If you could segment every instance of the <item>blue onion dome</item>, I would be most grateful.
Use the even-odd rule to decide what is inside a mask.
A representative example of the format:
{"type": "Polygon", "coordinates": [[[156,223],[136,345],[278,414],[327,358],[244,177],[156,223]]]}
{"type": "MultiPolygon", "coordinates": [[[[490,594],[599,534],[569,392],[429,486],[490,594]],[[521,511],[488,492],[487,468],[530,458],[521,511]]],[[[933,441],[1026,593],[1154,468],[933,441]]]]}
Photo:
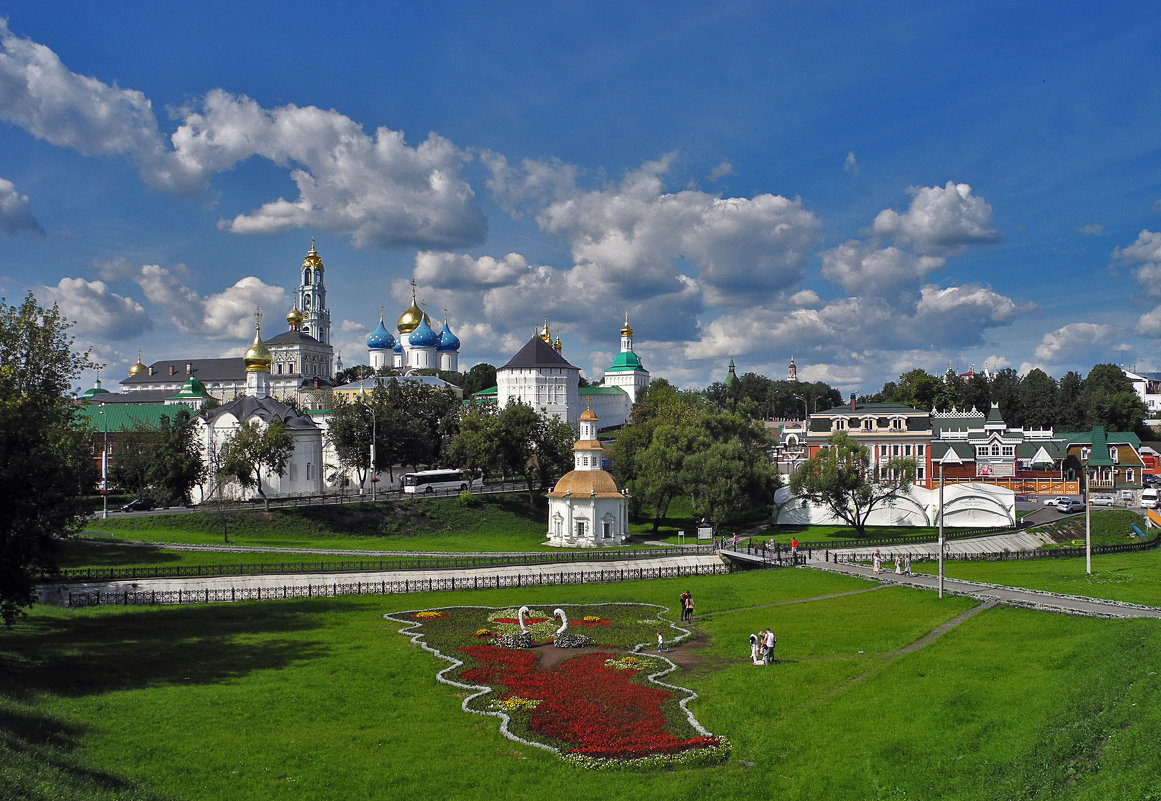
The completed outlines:
{"type": "Polygon", "coordinates": [[[458,351],[461,344],[459,339],[450,329],[445,320],[443,330],[439,336],[438,351],[458,351]]]}
{"type": "Polygon", "coordinates": [[[407,338],[412,347],[436,347],[439,343],[439,338],[431,327],[426,319],[422,319],[415,329],[411,331],[407,338]]]}
{"type": "Polygon", "coordinates": [[[404,349],[403,348],[403,342],[401,336],[396,342],[392,350],[397,354],[402,354],[404,349]]]}
{"type": "Polygon", "coordinates": [[[396,344],[395,339],[387,329],[381,315],[377,328],[367,337],[367,345],[370,350],[386,350],[394,348],[396,344]]]}

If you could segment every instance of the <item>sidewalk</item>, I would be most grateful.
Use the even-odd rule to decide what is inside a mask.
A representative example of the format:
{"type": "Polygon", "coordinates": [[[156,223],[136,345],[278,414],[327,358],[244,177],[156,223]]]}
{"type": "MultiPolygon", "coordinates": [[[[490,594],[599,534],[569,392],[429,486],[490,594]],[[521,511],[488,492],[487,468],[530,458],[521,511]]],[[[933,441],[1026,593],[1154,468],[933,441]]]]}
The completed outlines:
{"type": "MultiPolygon", "coordinates": [[[[1109,618],[1148,618],[1161,619],[1161,608],[1115,601],[1067,595],[1027,589],[944,578],[944,593],[971,597],[983,601],[995,601],[1010,605],[1082,616],[1109,618]]],[[[876,576],[871,567],[859,564],[825,562],[816,558],[807,561],[807,567],[878,581],[885,584],[895,584],[934,591],[938,590],[938,577],[924,574],[902,575],[886,570],[876,576]]]]}
{"type": "Polygon", "coordinates": [[[180,591],[186,596],[219,594],[229,601],[231,591],[237,591],[240,598],[260,589],[264,595],[275,597],[278,591],[294,590],[293,595],[313,595],[360,594],[362,587],[395,585],[405,588],[398,591],[422,591],[428,589],[470,589],[477,583],[481,586],[507,585],[568,584],[688,575],[692,572],[727,572],[721,558],[712,554],[617,561],[453,569],[328,573],[307,573],[237,576],[143,579],[96,582],[54,583],[38,585],[37,603],[67,606],[69,594],[176,593],[180,591]],[[360,587],[360,591],[340,592],[340,588],[360,587]]]}

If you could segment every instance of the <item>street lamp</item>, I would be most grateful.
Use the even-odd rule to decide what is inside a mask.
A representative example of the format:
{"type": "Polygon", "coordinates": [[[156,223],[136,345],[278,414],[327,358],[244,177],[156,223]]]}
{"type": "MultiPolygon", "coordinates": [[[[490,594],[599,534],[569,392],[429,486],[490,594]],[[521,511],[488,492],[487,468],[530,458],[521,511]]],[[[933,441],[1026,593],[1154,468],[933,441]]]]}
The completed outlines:
{"type": "Polygon", "coordinates": [[[938,598],[942,599],[944,594],[944,550],[945,546],[944,533],[944,462],[942,457],[940,461],[939,485],[939,496],[938,555],[938,598]]]}
{"type": "MultiPolygon", "coordinates": [[[[1088,458],[1083,458],[1082,462],[1084,482],[1084,486],[1083,499],[1085,507],[1085,554],[1086,574],[1090,576],[1092,572],[1091,565],[1091,519],[1089,499],[1089,475],[1088,458]]],[[[1082,449],[1082,456],[1085,454],[1082,449]]]]}
{"type": "Polygon", "coordinates": [[[104,409],[104,403],[99,403],[99,413],[102,417],[103,423],[102,477],[102,494],[103,504],[102,519],[108,519],[108,505],[107,501],[108,487],[107,477],[108,469],[108,419],[104,409]]]}
{"type": "Polygon", "coordinates": [[[368,405],[364,410],[371,413],[372,431],[372,438],[370,444],[370,459],[369,470],[372,476],[370,480],[372,484],[372,499],[374,503],[377,499],[377,489],[378,477],[376,469],[376,435],[377,425],[376,416],[373,409],[368,405]]]}

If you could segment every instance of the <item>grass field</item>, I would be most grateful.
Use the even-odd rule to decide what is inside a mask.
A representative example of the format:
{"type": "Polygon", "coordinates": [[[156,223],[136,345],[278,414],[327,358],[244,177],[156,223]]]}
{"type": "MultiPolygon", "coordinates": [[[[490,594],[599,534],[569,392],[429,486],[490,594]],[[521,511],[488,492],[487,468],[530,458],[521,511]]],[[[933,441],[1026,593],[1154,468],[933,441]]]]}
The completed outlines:
{"type": "MultiPolygon", "coordinates": [[[[509,495],[482,499],[468,507],[457,498],[308,507],[267,512],[255,511],[234,512],[228,524],[229,544],[251,546],[396,551],[513,551],[552,550],[540,544],[547,538],[547,513],[543,504],[529,506],[526,495],[509,495]]],[[[84,533],[106,539],[170,544],[224,545],[221,523],[210,513],[195,512],[175,515],[152,515],[92,520],[84,533]]]]}
{"type": "MultiPolygon", "coordinates": [[[[965,562],[950,560],[945,562],[945,576],[952,578],[1014,586],[1060,593],[1150,605],[1161,606],[1161,548],[1123,554],[1093,555],[1092,560],[1093,574],[1085,574],[1085,561],[1083,557],[993,562],[965,562]]],[[[936,573],[937,568],[934,562],[913,563],[914,572],[936,573]]]]}
{"type": "Polygon", "coordinates": [[[791,799],[1158,799],[1161,726],[1161,626],[1155,621],[1091,620],[1002,607],[979,613],[919,651],[900,650],[972,606],[972,601],[898,587],[880,589],[857,579],[803,570],[779,570],[686,580],[402,596],[301,600],[202,607],[65,610],[40,608],[11,631],[0,631],[0,798],[141,801],[217,799],[461,799],[488,793],[498,798],[791,799]],[[459,604],[496,606],[623,601],[665,604],[676,613],[677,595],[688,587],[699,601],[692,663],[673,680],[700,693],[690,706],[704,726],[734,742],[733,756],[725,766],[645,773],[600,773],[569,767],[554,755],[503,739],[493,719],[463,714],[460,693],[432,678],[443,663],[399,635],[382,613],[459,604]],[[757,668],[748,664],[746,634],[768,624],[779,636],[777,665],[757,668]]]}

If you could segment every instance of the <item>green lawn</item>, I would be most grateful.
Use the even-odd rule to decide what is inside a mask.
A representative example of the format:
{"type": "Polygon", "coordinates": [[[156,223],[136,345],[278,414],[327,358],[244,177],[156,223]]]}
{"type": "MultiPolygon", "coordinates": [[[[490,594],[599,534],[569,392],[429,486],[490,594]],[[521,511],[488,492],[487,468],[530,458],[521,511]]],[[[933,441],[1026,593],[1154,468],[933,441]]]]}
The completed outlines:
{"type": "Polygon", "coordinates": [[[1158,622],[1092,620],[1000,607],[977,615],[914,654],[898,650],[971,606],[972,601],[898,587],[859,592],[876,584],[805,570],[782,570],[629,584],[309,600],[179,608],[35,609],[30,618],[0,636],[0,798],[118,801],[227,799],[476,799],[483,791],[497,798],[792,799],[941,798],[964,799],[1156,799],[1161,729],[1161,626],[1158,622]],[[704,726],[734,742],[733,756],[725,766],[645,773],[590,772],[564,765],[555,755],[502,738],[496,720],[462,713],[460,692],[433,680],[444,663],[400,636],[382,613],[461,604],[496,606],[625,601],[665,604],[676,614],[677,595],[688,587],[698,600],[696,662],[671,679],[701,695],[690,706],[704,726]],[[779,634],[778,665],[756,668],[748,663],[746,634],[768,624],[779,634]]]}
{"type": "MultiPolygon", "coordinates": [[[[945,575],[954,578],[1157,606],[1161,606],[1161,547],[1124,554],[1096,555],[1092,557],[1093,574],[1086,575],[1084,557],[1051,558],[1032,560],[989,562],[964,562],[953,560],[945,561],[945,575]]],[[[933,561],[913,564],[914,571],[934,574],[938,568],[933,561]]]]}
{"type": "MultiPolygon", "coordinates": [[[[481,498],[471,506],[465,506],[457,498],[308,507],[270,511],[242,511],[234,513],[228,523],[229,544],[250,546],[393,551],[521,551],[554,550],[542,545],[547,536],[547,514],[543,503],[529,507],[526,494],[481,498]]],[[[224,545],[221,521],[208,511],[174,515],[146,515],[90,521],[84,533],[116,540],[172,544],[224,545]]]]}

